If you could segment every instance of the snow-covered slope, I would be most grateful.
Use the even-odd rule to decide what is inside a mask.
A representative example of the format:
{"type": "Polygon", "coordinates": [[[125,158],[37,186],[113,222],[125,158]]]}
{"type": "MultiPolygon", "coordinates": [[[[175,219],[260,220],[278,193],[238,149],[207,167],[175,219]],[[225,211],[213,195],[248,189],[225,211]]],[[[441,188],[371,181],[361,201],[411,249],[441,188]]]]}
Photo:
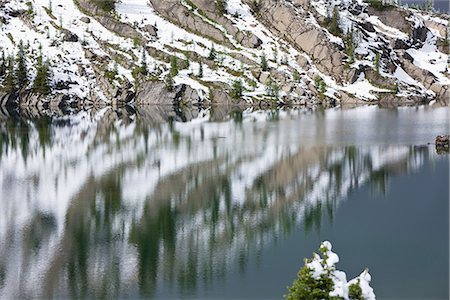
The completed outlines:
{"type": "MultiPolygon", "coordinates": [[[[112,12],[104,11],[88,0],[10,0],[0,2],[0,50],[5,53],[5,62],[9,56],[17,57],[20,40],[24,44],[29,83],[16,96],[0,92],[0,104],[51,106],[63,105],[71,102],[79,105],[104,103],[173,104],[259,104],[272,105],[277,103],[307,105],[318,103],[336,104],[361,101],[372,102],[377,101],[410,103],[438,101],[446,105],[449,93],[448,46],[446,40],[450,18],[446,15],[437,15],[395,7],[372,8],[362,0],[295,0],[265,1],[225,0],[225,10],[221,12],[216,1],[194,0],[120,0],[112,12]],[[50,64],[52,94],[44,97],[33,94],[33,81],[37,72],[37,59],[41,51],[50,64]]],[[[0,77],[4,91],[7,77],[6,72],[0,77]]]]}

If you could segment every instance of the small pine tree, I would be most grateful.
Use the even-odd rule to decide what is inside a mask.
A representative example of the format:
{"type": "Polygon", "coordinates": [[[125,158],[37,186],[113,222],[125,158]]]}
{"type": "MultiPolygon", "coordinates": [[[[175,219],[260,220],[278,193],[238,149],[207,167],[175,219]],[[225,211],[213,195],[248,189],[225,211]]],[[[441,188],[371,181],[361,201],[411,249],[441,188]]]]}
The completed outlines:
{"type": "Polygon", "coordinates": [[[203,77],[203,66],[201,62],[199,64],[198,77],[201,78],[203,77]]]}
{"type": "Polygon", "coordinates": [[[146,52],[144,46],[142,49],[142,55],[140,71],[145,77],[148,73],[148,68],[146,56],[146,52]]]}
{"type": "Polygon", "coordinates": [[[4,83],[4,88],[6,92],[11,94],[16,92],[17,90],[15,74],[14,69],[14,58],[11,56],[9,56],[7,60],[8,62],[6,77],[4,83]]]}
{"type": "Polygon", "coordinates": [[[37,73],[33,83],[33,87],[34,91],[43,95],[46,95],[50,93],[50,65],[48,61],[43,62],[42,47],[41,45],[39,48],[40,54],[38,58],[37,57],[37,62],[36,69],[37,73]]]}
{"type": "Polygon", "coordinates": [[[178,61],[176,56],[172,56],[170,60],[170,74],[172,78],[178,75],[179,70],[178,69],[178,61]]]}
{"type": "Polygon", "coordinates": [[[112,12],[115,10],[115,6],[117,2],[117,0],[91,0],[94,4],[98,6],[98,7],[106,12],[112,12]]]}
{"type": "Polygon", "coordinates": [[[317,75],[314,79],[315,87],[317,88],[319,95],[320,98],[323,98],[326,91],[326,84],[324,80],[319,76],[317,75]]]}
{"type": "Polygon", "coordinates": [[[346,36],[346,37],[345,41],[346,51],[349,58],[349,63],[353,63],[355,61],[355,57],[354,53],[355,51],[354,38],[354,34],[353,23],[346,36]]]}
{"type": "Polygon", "coordinates": [[[218,9],[218,14],[222,15],[227,13],[226,8],[226,1],[224,0],[217,0],[215,1],[216,7],[217,11],[218,9]]]}
{"type": "Polygon", "coordinates": [[[43,62],[42,54],[38,59],[37,74],[35,80],[33,84],[34,91],[38,93],[43,95],[47,95],[49,94],[51,90],[50,85],[50,66],[48,61],[43,62]]]}
{"type": "Polygon", "coordinates": [[[132,76],[134,80],[135,84],[135,87],[137,87],[137,82],[138,84],[140,77],[139,79],[139,74],[141,74],[141,68],[136,66],[132,71],[132,76]]]}
{"type": "Polygon", "coordinates": [[[235,99],[238,99],[242,97],[244,89],[242,82],[240,79],[238,79],[234,81],[232,85],[232,89],[230,93],[230,96],[235,99]]]}
{"type": "Polygon", "coordinates": [[[164,79],[165,84],[168,91],[173,91],[174,89],[174,81],[172,76],[170,73],[166,75],[164,79]]]}
{"type": "Polygon", "coordinates": [[[363,300],[365,299],[362,292],[359,279],[358,279],[356,283],[350,285],[349,288],[349,298],[353,300],[363,300]]]}
{"type": "Polygon", "coordinates": [[[333,10],[333,14],[331,19],[329,27],[329,31],[334,35],[339,36],[342,34],[341,30],[339,26],[340,21],[339,12],[337,8],[337,6],[335,6],[333,10]]]}
{"type": "Polygon", "coordinates": [[[30,16],[32,16],[34,12],[33,9],[33,4],[30,2],[28,2],[26,3],[27,7],[27,14],[30,16]]]}
{"type": "Polygon", "coordinates": [[[293,73],[293,79],[296,83],[297,82],[300,80],[300,72],[299,74],[298,70],[295,69],[293,73]]]}
{"type": "Polygon", "coordinates": [[[305,259],[304,265],[299,272],[291,287],[288,287],[288,294],[284,296],[286,300],[314,300],[318,299],[331,300],[338,300],[349,299],[354,300],[375,299],[375,295],[372,288],[369,286],[370,276],[367,269],[358,277],[348,282],[347,283],[346,276],[342,276],[342,271],[336,270],[335,263],[330,263],[329,259],[331,255],[337,257],[337,255],[331,251],[331,244],[328,242],[324,242],[319,249],[321,255],[313,253],[313,259],[305,259]],[[361,285],[361,278],[365,281],[366,290],[363,296],[361,285]],[[340,293],[332,295],[337,291],[336,287],[339,287],[340,293]],[[344,291],[348,288],[347,293],[344,291]]]}
{"type": "Polygon", "coordinates": [[[185,50],[187,51],[184,51],[183,53],[185,57],[184,66],[185,64],[186,68],[189,68],[190,64],[190,55],[189,51],[185,50]]]}
{"type": "Polygon", "coordinates": [[[19,48],[16,60],[17,61],[17,65],[16,74],[17,85],[19,89],[25,88],[28,82],[28,78],[26,66],[26,60],[24,48],[22,40],[21,40],[19,44],[19,48]]]}
{"type": "Polygon", "coordinates": [[[113,69],[114,73],[118,74],[118,64],[116,60],[114,63],[113,69]]]}
{"type": "Polygon", "coordinates": [[[380,71],[380,54],[378,51],[375,56],[374,63],[374,68],[377,75],[379,75],[380,71]]]}
{"type": "Polygon", "coordinates": [[[136,49],[141,45],[141,40],[138,36],[134,36],[136,37],[133,37],[133,48],[136,49]]]}
{"type": "MultiPolygon", "coordinates": [[[[107,78],[110,83],[113,83],[116,78],[118,75],[118,71],[116,67],[116,65],[115,64],[112,70],[108,68],[106,69],[104,74],[105,78],[107,78]]],[[[140,68],[138,68],[139,70],[140,73],[140,68]]]]}
{"type": "Polygon", "coordinates": [[[305,266],[300,270],[298,274],[298,278],[294,281],[293,285],[289,289],[289,293],[285,296],[286,300],[297,300],[301,299],[304,300],[327,299],[331,299],[329,294],[333,289],[334,285],[333,281],[329,276],[323,275],[316,279],[312,275],[312,270],[306,266],[307,261],[305,261],[305,266]]]}
{"type": "Polygon", "coordinates": [[[217,56],[217,53],[214,47],[214,45],[212,45],[208,58],[210,60],[215,60],[217,56]]]}
{"type": "Polygon", "coordinates": [[[7,64],[4,51],[2,51],[1,61],[0,66],[0,78],[4,76],[6,72],[7,66],[7,64]]]}
{"type": "Polygon", "coordinates": [[[273,78],[269,78],[269,81],[266,87],[266,91],[267,95],[268,96],[273,99],[278,99],[280,91],[280,87],[276,82],[271,79],[273,78]]]}
{"type": "Polygon", "coordinates": [[[264,53],[261,57],[261,65],[262,71],[268,71],[268,63],[267,58],[265,54],[264,53]]]}

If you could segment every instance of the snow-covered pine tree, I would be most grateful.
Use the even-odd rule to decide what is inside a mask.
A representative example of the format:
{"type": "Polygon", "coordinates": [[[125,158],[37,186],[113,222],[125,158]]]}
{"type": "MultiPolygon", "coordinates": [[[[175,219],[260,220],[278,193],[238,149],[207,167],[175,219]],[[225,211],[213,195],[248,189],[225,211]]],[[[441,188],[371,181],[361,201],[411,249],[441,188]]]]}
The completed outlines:
{"type": "Polygon", "coordinates": [[[313,300],[317,299],[338,300],[347,300],[351,299],[366,300],[375,300],[375,294],[369,284],[371,280],[371,276],[366,269],[357,277],[349,281],[346,280],[347,276],[343,271],[336,270],[335,264],[339,262],[339,256],[330,250],[332,249],[331,243],[326,241],[321,244],[319,251],[320,255],[314,253],[312,259],[306,259],[303,268],[299,271],[297,279],[293,283],[285,297],[288,300],[313,300]]]}

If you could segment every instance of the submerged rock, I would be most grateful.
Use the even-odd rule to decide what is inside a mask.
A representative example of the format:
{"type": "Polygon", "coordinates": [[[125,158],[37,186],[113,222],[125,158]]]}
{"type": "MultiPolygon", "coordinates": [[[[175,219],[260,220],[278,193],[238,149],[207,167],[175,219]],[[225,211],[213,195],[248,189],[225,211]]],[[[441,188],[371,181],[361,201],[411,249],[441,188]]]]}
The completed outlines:
{"type": "Polygon", "coordinates": [[[437,136],[435,140],[435,145],[437,153],[449,153],[449,135],[444,135],[442,136],[437,136]]]}

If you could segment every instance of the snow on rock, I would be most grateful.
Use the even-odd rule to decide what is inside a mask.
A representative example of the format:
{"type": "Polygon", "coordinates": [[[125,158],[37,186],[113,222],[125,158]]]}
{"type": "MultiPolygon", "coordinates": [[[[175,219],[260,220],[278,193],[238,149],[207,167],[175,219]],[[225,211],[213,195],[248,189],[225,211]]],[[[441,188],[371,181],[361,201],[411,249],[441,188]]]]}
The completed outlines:
{"type": "Polygon", "coordinates": [[[368,80],[364,79],[365,80],[355,82],[355,83],[342,87],[341,90],[345,91],[352,94],[357,95],[359,98],[364,99],[371,100],[376,99],[376,95],[373,94],[373,92],[382,93],[389,93],[393,91],[385,89],[374,87],[368,80]]]}
{"type": "MultiPolygon", "coordinates": [[[[169,61],[171,57],[177,57],[181,70],[173,79],[176,85],[184,84],[197,91],[203,101],[208,101],[213,88],[230,91],[233,82],[240,80],[244,86],[243,97],[249,104],[271,98],[268,92],[275,86],[279,91],[278,102],[298,104],[317,100],[318,92],[310,89],[309,85],[317,75],[323,78],[327,84],[325,97],[339,102],[341,90],[355,98],[366,100],[375,100],[374,93],[388,92],[374,83],[360,80],[352,84],[335,82],[337,74],[323,72],[322,58],[317,59],[318,53],[306,53],[294,46],[283,33],[272,30],[271,25],[261,20],[243,0],[227,0],[224,18],[241,33],[252,33],[262,44],[256,48],[245,47],[221,25],[220,21],[208,18],[189,1],[181,0],[173,3],[187,10],[186,14],[194,16],[198,22],[216,29],[225,37],[227,43],[221,43],[190,28],[182,27],[171,19],[157,13],[149,0],[122,0],[117,3],[115,11],[107,21],[115,25],[104,27],[105,19],[81,10],[73,1],[53,0],[51,9],[49,0],[11,0],[0,5],[0,16],[4,21],[0,28],[0,50],[7,55],[16,56],[19,40],[26,46],[27,64],[30,70],[28,88],[32,88],[32,84],[36,71],[34,65],[41,48],[45,59],[50,62],[53,88],[53,94],[62,93],[83,100],[95,96],[112,103],[111,97],[119,93],[110,90],[123,87],[131,91],[138,86],[140,80],[163,81],[171,74],[169,61]],[[136,82],[135,72],[144,61],[148,67],[149,74],[136,82]],[[137,35],[133,38],[121,36],[119,32],[122,26],[129,26],[137,35]],[[267,57],[270,74],[261,76],[261,59],[263,55],[267,57]],[[65,37],[68,32],[76,38],[69,42],[65,37]],[[216,59],[209,58],[213,46],[216,52],[216,59]],[[106,72],[118,71],[105,81],[106,72]],[[199,76],[200,62],[203,69],[203,76],[199,76]],[[117,33],[110,28],[119,28],[117,33]]],[[[434,95],[424,83],[407,73],[407,69],[401,69],[398,61],[401,57],[392,47],[393,41],[400,40],[408,44],[409,35],[384,23],[380,17],[366,14],[367,4],[361,0],[311,0],[311,11],[285,0],[278,3],[285,6],[304,23],[305,29],[312,26],[321,31],[328,44],[334,44],[341,52],[347,52],[346,34],[354,29],[355,56],[354,61],[344,57],[342,64],[347,64],[350,69],[363,66],[372,68],[376,53],[390,53],[389,57],[382,57],[382,66],[393,64],[398,68],[381,70],[381,76],[401,83],[397,95],[403,97],[415,94],[434,95]],[[340,37],[330,33],[322,19],[331,17],[334,7],[338,8],[339,26],[343,33],[340,37]],[[364,23],[372,24],[374,32],[362,29],[364,23]]],[[[443,34],[431,27],[426,40],[420,48],[409,47],[405,52],[414,59],[414,65],[432,73],[440,85],[450,85],[447,57],[437,46],[443,38],[443,34]]],[[[416,29],[431,22],[440,26],[448,26],[448,20],[432,15],[426,15],[412,10],[407,20],[416,29]]]]}
{"type": "Polygon", "coordinates": [[[423,46],[419,49],[414,49],[412,48],[405,51],[414,59],[413,64],[420,68],[428,71],[432,73],[437,79],[441,84],[448,85],[450,84],[450,79],[448,76],[450,72],[448,68],[448,55],[445,54],[437,50],[436,43],[436,37],[430,32],[428,32],[426,41],[423,46]]]}

